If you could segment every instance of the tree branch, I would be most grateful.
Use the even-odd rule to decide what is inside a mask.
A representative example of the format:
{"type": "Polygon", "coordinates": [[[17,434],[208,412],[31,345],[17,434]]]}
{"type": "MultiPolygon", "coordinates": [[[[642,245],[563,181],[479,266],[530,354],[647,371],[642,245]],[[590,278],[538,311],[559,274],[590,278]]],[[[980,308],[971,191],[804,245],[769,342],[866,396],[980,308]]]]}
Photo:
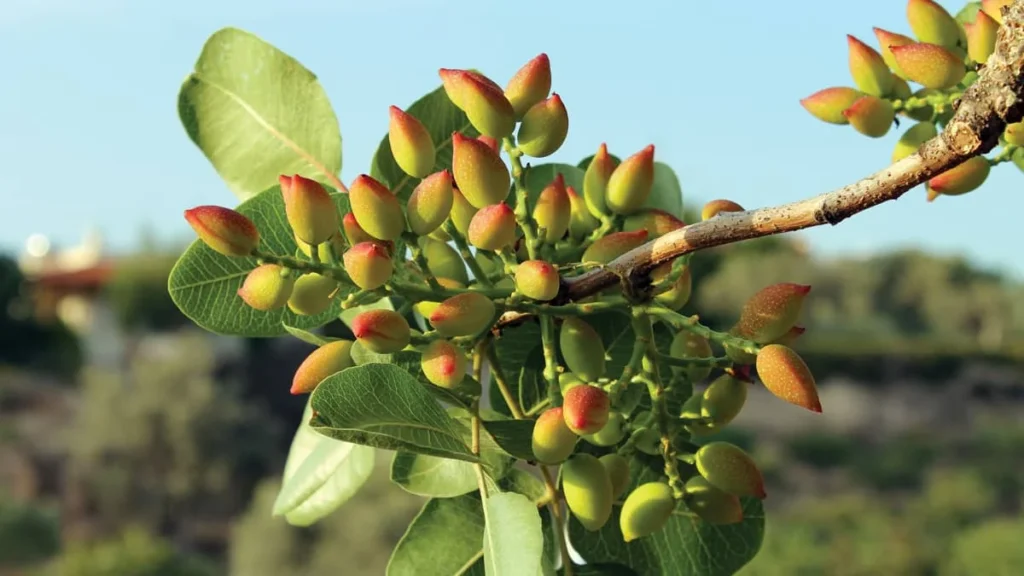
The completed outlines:
{"type": "MultiPolygon", "coordinates": [[[[867,209],[898,198],[911,189],[977,155],[984,154],[995,147],[1007,124],[1020,121],[1024,112],[1024,0],[1016,0],[1006,10],[994,53],[981,71],[977,80],[954,105],[955,115],[939,135],[923,144],[918,152],[851,185],[811,198],[783,205],[733,213],[721,213],[712,219],[686,226],[658,238],[619,257],[606,266],[567,280],[563,300],[569,301],[582,299],[618,282],[621,275],[635,282],[656,266],[697,250],[828,224],[834,225],[867,209]]],[[[497,329],[522,320],[525,315],[521,313],[508,313],[499,320],[497,329]]]]}

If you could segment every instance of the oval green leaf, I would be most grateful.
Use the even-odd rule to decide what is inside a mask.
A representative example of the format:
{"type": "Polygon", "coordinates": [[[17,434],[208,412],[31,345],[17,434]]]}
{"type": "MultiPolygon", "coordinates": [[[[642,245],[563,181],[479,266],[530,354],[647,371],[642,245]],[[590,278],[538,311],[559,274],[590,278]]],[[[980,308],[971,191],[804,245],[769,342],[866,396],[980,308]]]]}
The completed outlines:
{"type": "Polygon", "coordinates": [[[544,550],[544,536],[540,514],[535,503],[522,494],[511,492],[491,494],[484,503],[485,526],[483,547],[485,571],[486,576],[503,576],[541,574],[542,569],[542,561],[544,550]]]}
{"type": "MultiPolygon", "coordinates": [[[[247,306],[237,294],[248,273],[258,265],[255,258],[238,258],[221,255],[208,247],[201,240],[195,240],[178,260],[170,273],[168,289],[172,299],[181,312],[202,328],[219,334],[253,337],[276,337],[287,333],[285,326],[307,330],[325,325],[338,316],[341,302],[355,287],[342,287],[329,310],[315,316],[304,316],[295,314],[285,307],[269,312],[258,311],[247,306]]],[[[236,210],[252,219],[261,233],[260,250],[279,255],[293,256],[298,249],[286,217],[280,187],[276,185],[240,204],[236,210]]],[[[347,195],[332,191],[332,197],[341,214],[349,210],[347,195]]]]}
{"type": "Polygon", "coordinates": [[[477,490],[478,483],[474,465],[464,461],[404,452],[396,452],[391,469],[391,480],[410,493],[423,496],[441,498],[453,498],[477,490]]]}
{"type": "Polygon", "coordinates": [[[243,201],[275,184],[280,174],[299,174],[337,187],[342,163],[342,141],[338,120],[317,77],[296,60],[253,34],[236,28],[220,29],[207,40],[191,74],[186,78],[179,92],[178,107],[179,117],[190,138],[204,154],[237,197],[243,201]]]}

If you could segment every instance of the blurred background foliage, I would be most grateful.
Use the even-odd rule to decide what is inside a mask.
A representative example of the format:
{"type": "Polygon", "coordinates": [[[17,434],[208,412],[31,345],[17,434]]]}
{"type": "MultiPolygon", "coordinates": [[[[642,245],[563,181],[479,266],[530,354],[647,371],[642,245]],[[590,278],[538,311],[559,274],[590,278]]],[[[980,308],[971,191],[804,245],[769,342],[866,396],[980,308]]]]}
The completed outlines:
{"type": "MultiPolygon", "coordinates": [[[[382,574],[391,550],[424,501],[387,482],[390,457],[379,458],[373,477],[356,497],[315,527],[298,529],[269,514],[290,441],[304,403],[287,393],[291,374],[312,347],[292,339],[256,340],[217,337],[191,326],[168,298],[165,281],[179,251],[142,243],[138,253],[120,258],[99,299],[114,319],[123,345],[115,363],[94,362],[81,352],[83,341],[59,321],[39,321],[31,314],[33,284],[20,273],[14,259],[0,257],[0,575],[136,576],[241,576],[382,574]]],[[[718,329],[727,328],[751,293],[772,282],[793,281],[814,285],[802,322],[809,330],[798,346],[818,376],[827,413],[810,427],[791,428],[788,408],[759,397],[746,411],[776,410],[780,417],[744,420],[721,434],[753,452],[769,480],[768,524],[762,553],[742,572],[745,576],[864,575],[1010,576],[1024,567],[1024,411],[1024,385],[1021,374],[1024,333],[1024,285],[994,271],[978,269],[965,260],[906,250],[867,258],[826,261],[813,259],[798,238],[767,238],[694,255],[694,297],[687,309],[718,329]],[[830,404],[827,394],[851,389],[871,400],[862,412],[842,395],[830,404]],[[940,415],[927,421],[898,406],[936,404],[940,415]]]]}

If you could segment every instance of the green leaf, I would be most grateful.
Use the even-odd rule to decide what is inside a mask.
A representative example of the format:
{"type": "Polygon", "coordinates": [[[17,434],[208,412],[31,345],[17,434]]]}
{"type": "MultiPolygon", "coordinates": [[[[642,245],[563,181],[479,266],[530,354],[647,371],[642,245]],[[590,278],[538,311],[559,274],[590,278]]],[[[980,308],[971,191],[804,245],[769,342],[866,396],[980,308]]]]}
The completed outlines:
{"type": "Polygon", "coordinates": [[[518,459],[530,461],[534,460],[534,455],[532,451],[532,436],[535,420],[531,419],[521,420],[500,420],[482,421],[482,426],[504,452],[518,459]]]}
{"type": "Polygon", "coordinates": [[[342,140],[337,118],[317,77],[293,58],[251,33],[234,28],[224,28],[213,34],[206,42],[192,72],[182,84],[178,98],[178,113],[185,130],[239,199],[244,200],[276,184],[280,174],[299,174],[337,187],[342,161],[342,140]]]}
{"type": "Polygon", "coordinates": [[[485,574],[492,576],[540,574],[544,542],[541,518],[535,504],[525,496],[512,492],[491,494],[484,502],[485,510],[484,552],[485,574]]]}
{"type": "Polygon", "coordinates": [[[543,481],[535,475],[521,468],[512,468],[507,475],[502,481],[502,485],[506,491],[516,492],[525,496],[535,502],[539,501],[546,496],[546,487],[543,481]]]}
{"type": "Polygon", "coordinates": [[[273,507],[273,516],[284,516],[289,523],[296,526],[309,526],[333,511],[353,496],[369,477],[372,472],[376,451],[372,448],[337,441],[314,432],[307,424],[312,416],[311,404],[307,403],[302,421],[296,432],[286,461],[281,488],[273,507]]]}
{"type": "MultiPolygon", "coordinates": [[[[495,350],[502,373],[508,381],[511,393],[524,411],[529,412],[547,400],[546,383],[542,374],[544,365],[539,326],[535,323],[525,323],[504,330],[501,337],[494,341],[495,350]]],[[[511,416],[511,412],[505,402],[494,378],[490,378],[490,394],[492,409],[506,415],[511,416]]]]}
{"type": "MultiPolygon", "coordinates": [[[[287,306],[268,312],[259,311],[247,306],[237,294],[249,272],[257,266],[255,257],[238,258],[221,255],[205,245],[201,240],[195,240],[177,261],[169,276],[168,289],[172,299],[181,312],[202,328],[219,334],[255,337],[276,337],[287,333],[285,326],[306,330],[325,325],[338,316],[342,300],[355,289],[351,286],[343,286],[329,309],[317,316],[302,316],[291,312],[287,306]]],[[[275,185],[239,205],[237,210],[251,219],[261,232],[260,250],[279,255],[294,255],[298,249],[286,217],[280,187],[275,185]]],[[[349,207],[346,194],[332,192],[332,197],[340,212],[347,212],[349,207]]]]}
{"type": "Polygon", "coordinates": [[[429,382],[422,371],[421,363],[422,353],[415,351],[405,350],[392,354],[378,354],[368,350],[356,340],[351,351],[354,362],[358,365],[378,363],[379,364],[394,364],[401,367],[416,378],[426,389],[432,395],[441,402],[465,408],[469,408],[481,396],[481,385],[468,374],[456,387],[449,389],[439,387],[429,382]]]}
{"type": "Polygon", "coordinates": [[[683,209],[683,192],[678,178],[673,169],[663,162],[654,162],[654,181],[651,193],[645,205],[646,207],[660,209],[678,217],[682,217],[683,209]]]}
{"type": "Polygon", "coordinates": [[[477,492],[454,498],[432,499],[427,502],[413,521],[395,548],[387,566],[386,576],[458,576],[472,574],[483,574],[483,551],[482,546],[485,523],[481,504],[477,492]]]}
{"type": "Polygon", "coordinates": [[[384,449],[397,450],[476,462],[478,458],[472,454],[455,422],[435,400],[417,379],[399,366],[392,364],[365,364],[347,369],[324,380],[311,394],[311,404],[316,413],[310,425],[317,431],[340,440],[384,449]]]}
{"type": "Polygon", "coordinates": [[[396,452],[391,466],[391,480],[410,493],[423,496],[439,498],[453,498],[473,491],[478,488],[477,476],[473,464],[464,461],[404,452],[396,452]]]}
{"type": "MultiPolygon", "coordinates": [[[[421,121],[433,139],[436,151],[435,172],[452,168],[452,142],[451,137],[454,132],[460,132],[469,137],[477,137],[480,133],[474,129],[463,112],[451,102],[442,86],[422,97],[404,111],[421,121]]],[[[370,175],[388,186],[404,203],[420,180],[404,173],[397,164],[391,151],[388,135],[384,135],[372,160],[370,175]]]]}
{"type": "MultiPolygon", "coordinates": [[[[662,531],[629,543],[623,542],[619,524],[620,503],[616,505],[608,522],[601,530],[594,532],[587,531],[574,519],[570,521],[569,533],[573,548],[588,564],[619,563],[630,567],[640,576],[659,576],[665,574],[684,576],[731,576],[754,558],[761,546],[764,532],[764,512],[760,500],[743,498],[744,521],[736,524],[716,526],[703,521],[691,513],[681,504],[662,531]]],[[[635,460],[631,464],[632,480],[629,491],[641,483],[658,480],[661,476],[659,472],[635,460]]]]}
{"type": "Polygon", "coordinates": [[[284,330],[296,338],[311,345],[321,346],[330,342],[338,340],[338,338],[326,338],[306,330],[286,325],[284,325],[284,330]]]}

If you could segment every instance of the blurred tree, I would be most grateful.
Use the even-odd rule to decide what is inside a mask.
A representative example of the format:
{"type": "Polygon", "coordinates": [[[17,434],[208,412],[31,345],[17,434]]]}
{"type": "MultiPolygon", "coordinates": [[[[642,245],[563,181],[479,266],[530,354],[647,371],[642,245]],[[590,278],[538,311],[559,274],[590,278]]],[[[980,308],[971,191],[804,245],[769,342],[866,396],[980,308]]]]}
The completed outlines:
{"type": "Polygon", "coordinates": [[[127,375],[90,370],[83,377],[81,410],[70,439],[75,476],[83,479],[95,520],[107,531],[133,522],[155,533],[176,534],[187,540],[190,522],[219,521],[243,509],[257,480],[279,465],[283,455],[274,451],[274,441],[280,430],[278,423],[239,399],[234,388],[216,382],[210,376],[214,360],[205,333],[193,333],[160,343],[165,347],[139,350],[127,375]]]}
{"type": "Polygon", "coordinates": [[[1013,519],[998,519],[987,522],[959,534],[953,542],[948,559],[939,571],[939,576],[1014,576],[1020,574],[1024,563],[1024,516],[1013,519]]]}
{"type": "Polygon", "coordinates": [[[28,285],[15,260],[0,254],[0,364],[7,364],[69,377],[77,372],[82,363],[82,353],[76,337],[61,322],[41,323],[35,318],[28,285]]]}
{"type": "Polygon", "coordinates": [[[189,324],[188,320],[178,309],[171,298],[167,288],[168,278],[180,252],[161,252],[154,249],[146,251],[118,260],[114,275],[106,290],[106,294],[122,328],[128,331],[161,331],[170,330],[189,324]]]}
{"type": "Polygon", "coordinates": [[[71,545],[45,574],[56,576],[214,576],[220,573],[213,564],[199,557],[178,552],[168,542],[153,536],[145,530],[134,527],[126,529],[118,538],[96,543],[81,543],[71,545]]]}
{"type": "Polygon", "coordinates": [[[19,503],[0,498],[0,569],[26,566],[36,564],[53,556],[59,551],[60,545],[59,522],[57,515],[49,510],[45,510],[37,506],[19,503]]]}

